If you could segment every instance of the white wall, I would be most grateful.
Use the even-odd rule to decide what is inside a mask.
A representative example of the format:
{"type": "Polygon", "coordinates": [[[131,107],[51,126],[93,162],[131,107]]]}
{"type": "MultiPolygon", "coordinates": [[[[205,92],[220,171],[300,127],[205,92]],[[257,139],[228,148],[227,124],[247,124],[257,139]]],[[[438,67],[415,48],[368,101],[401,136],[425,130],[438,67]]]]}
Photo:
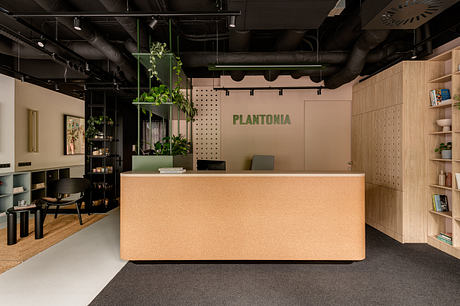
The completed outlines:
{"type": "MultiPolygon", "coordinates": [[[[275,168],[282,170],[301,170],[313,168],[305,164],[306,156],[312,156],[308,150],[317,150],[319,148],[305,145],[306,126],[311,134],[321,135],[325,125],[310,125],[306,124],[305,107],[305,101],[343,101],[349,104],[352,99],[352,83],[348,83],[337,89],[331,90],[323,89],[321,95],[317,95],[317,91],[313,89],[307,90],[284,90],[282,97],[277,90],[269,91],[256,91],[252,97],[248,91],[231,91],[228,97],[222,91],[220,97],[220,112],[221,158],[227,161],[227,167],[231,170],[248,169],[253,155],[260,154],[275,155],[275,168]],[[249,126],[233,125],[232,118],[233,114],[286,114],[290,114],[292,125],[267,125],[249,126]]],[[[246,76],[242,82],[235,82],[228,76],[223,76],[220,80],[204,79],[194,80],[194,87],[208,88],[219,87],[259,87],[318,86],[322,84],[313,83],[307,76],[296,80],[288,76],[281,76],[274,82],[265,81],[263,76],[246,76]]],[[[351,142],[351,134],[344,146],[349,148],[344,152],[335,152],[336,159],[338,154],[344,154],[343,160],[350,160],[351,142]]],[[[330,116],[325,114],[324,118],[314,118],[320,121],[326,121],[331,120],[330,116]]],[[[343,112],[342,116],[351,117],[349,112],[343,112]]]]}
{"type": "Polygon", "coordinates": [[[0,168],[0,173],[10,172],[14,172],[14,87],[15,87],[13,78],[0,74],[0,164],[10,163],[12,165],[8,168],[0,168]]]}
{"type": "Polygon", "coordinates": [[[84,164],[84,155],[64,155],[64,114],[80,117],[84,117],[85,112],[84,101],[50,90],[28,83],[15,80],[15,159],[16,171],[23,170],[29,170],[67,166],[73,166],[78,165],[80,170],[84,164]],[[39,153],[28,152],[28,109],[38,110],[39,114],[39,153]],[[29,167],[18,167],[18,162],[30,162],[33,164],[29,167]]]}

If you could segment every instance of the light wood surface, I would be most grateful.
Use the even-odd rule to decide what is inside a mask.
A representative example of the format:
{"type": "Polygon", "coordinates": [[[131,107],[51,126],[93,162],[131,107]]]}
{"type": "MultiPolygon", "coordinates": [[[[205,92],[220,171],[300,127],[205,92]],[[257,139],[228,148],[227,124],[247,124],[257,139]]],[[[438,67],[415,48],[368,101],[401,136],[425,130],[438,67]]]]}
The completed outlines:
{"type": "Polygon", "coordinates": [[[121,241],[120,248],[121,258],[127,260],[362,260],[365,256],[364,197],[364,176],[307,176],[301,177],[277,176],[267,177],[247,176],[193,177],[187,176],[165,177],[158,176],[142,177],[121,175],[121,241]]]}
{"type": "Polygon", "coordinates": [[[14,245],[6,245],[7,235],[7,228],[0,229],[0,273],[1,273],[17,265],[57,243],[84,228],[98,221],[107,215],[105,214],[94,214],[90,216],[82,215],[83,225],[81,226],[76,215],[59,215],[55,220],[53,215],[48,215],[45,220],[44,229],[44,238],[36,240],[34,237],[34,219],[29,220],[29,236],[25,237],[19,237],[20,230],[19,219],[18,222],[17,234],[18,242],[14,245]]]}
{"type": "Polygon", "coordinates": [[[425,73],[424,62],[416,61],[400,63],[354,86],[353,90],[352,117],[352,150],[353,170],[366,172],[366,222],[372,226],[401,242],[426,242],[426,210],[423,204],[425,200],[425,150],[424,141],[425,133],[423,128],[425,104],[425,73]]]}

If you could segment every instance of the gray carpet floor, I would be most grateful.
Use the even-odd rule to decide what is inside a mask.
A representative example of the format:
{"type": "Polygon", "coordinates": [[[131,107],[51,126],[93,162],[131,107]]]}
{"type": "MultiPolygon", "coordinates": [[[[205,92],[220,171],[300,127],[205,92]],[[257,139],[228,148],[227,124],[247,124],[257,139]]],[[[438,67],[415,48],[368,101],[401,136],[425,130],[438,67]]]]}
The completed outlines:
{"type": "Polygon", "coordinates": [[[183,262],[141,264],[129,262],[100,293],[90,305],[98,305],[460,305],[460,261],[425,244],[400,244],[370,227],[366,227],[367,256],[366,260],[349,264],[291,262],[263,262],[199,263],[183,262]]]}

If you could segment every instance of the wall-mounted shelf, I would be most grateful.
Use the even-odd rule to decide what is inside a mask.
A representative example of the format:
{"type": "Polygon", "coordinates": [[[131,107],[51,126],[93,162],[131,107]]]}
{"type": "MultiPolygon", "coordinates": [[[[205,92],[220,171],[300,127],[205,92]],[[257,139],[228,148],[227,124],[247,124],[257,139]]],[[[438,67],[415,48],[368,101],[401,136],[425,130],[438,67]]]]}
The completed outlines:
{"type": "Polygon", "coordinates": [[[439,212],[432,210],[428,211],[432,214],[438,215],[446,218],[452,219],[452,213],[451,211],[445,212],[439,212]]]}
{"type": "Polygon", "coordinates": [[[445,100],[450,102],[445,102],[441,104],[434,106],[429,106],[430,109],[436,109],[450,107],[452,106],[452,102],[451,99],[449,100],[445,100]]]}
{"type": "Polygon", "coordinates": [[[431,135],[445,135],[452,134],[452,131],[446,131],[448,132],[441,131],[439,132],[432,132],[428,134],[431,135]]]}
{"type": "Polygon", "coordinates": [[[452,162],[452,159],[446,159],[438,158],[429,159],[432,161],[441,162],[452,162]]]}
{"type": "Polygon", "coordinates": [[[432,83],[443,83],[451,81],[452,77],[452,74],[448,74],[431,80],[429,81],[427,82],[432,83]]]}
{"type": "Polygon", "coordinates": [[[430,186],[430,187],[440,189],[451,190],[454,188],[450,187],[444,186],[433,184],[431,185],[430,186]]]}

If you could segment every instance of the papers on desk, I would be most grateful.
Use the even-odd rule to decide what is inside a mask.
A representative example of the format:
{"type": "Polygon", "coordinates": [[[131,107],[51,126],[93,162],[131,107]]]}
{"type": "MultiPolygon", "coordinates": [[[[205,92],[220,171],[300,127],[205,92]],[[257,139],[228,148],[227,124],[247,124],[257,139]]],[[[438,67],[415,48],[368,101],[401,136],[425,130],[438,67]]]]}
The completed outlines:
{"type": "Polygon", "coordinates": [[[159,172],[162,174],[179,174],[187,172],[185,171],[187,170],[182,167],[176,167],[172,168],[159,168],[159,172]]]}

